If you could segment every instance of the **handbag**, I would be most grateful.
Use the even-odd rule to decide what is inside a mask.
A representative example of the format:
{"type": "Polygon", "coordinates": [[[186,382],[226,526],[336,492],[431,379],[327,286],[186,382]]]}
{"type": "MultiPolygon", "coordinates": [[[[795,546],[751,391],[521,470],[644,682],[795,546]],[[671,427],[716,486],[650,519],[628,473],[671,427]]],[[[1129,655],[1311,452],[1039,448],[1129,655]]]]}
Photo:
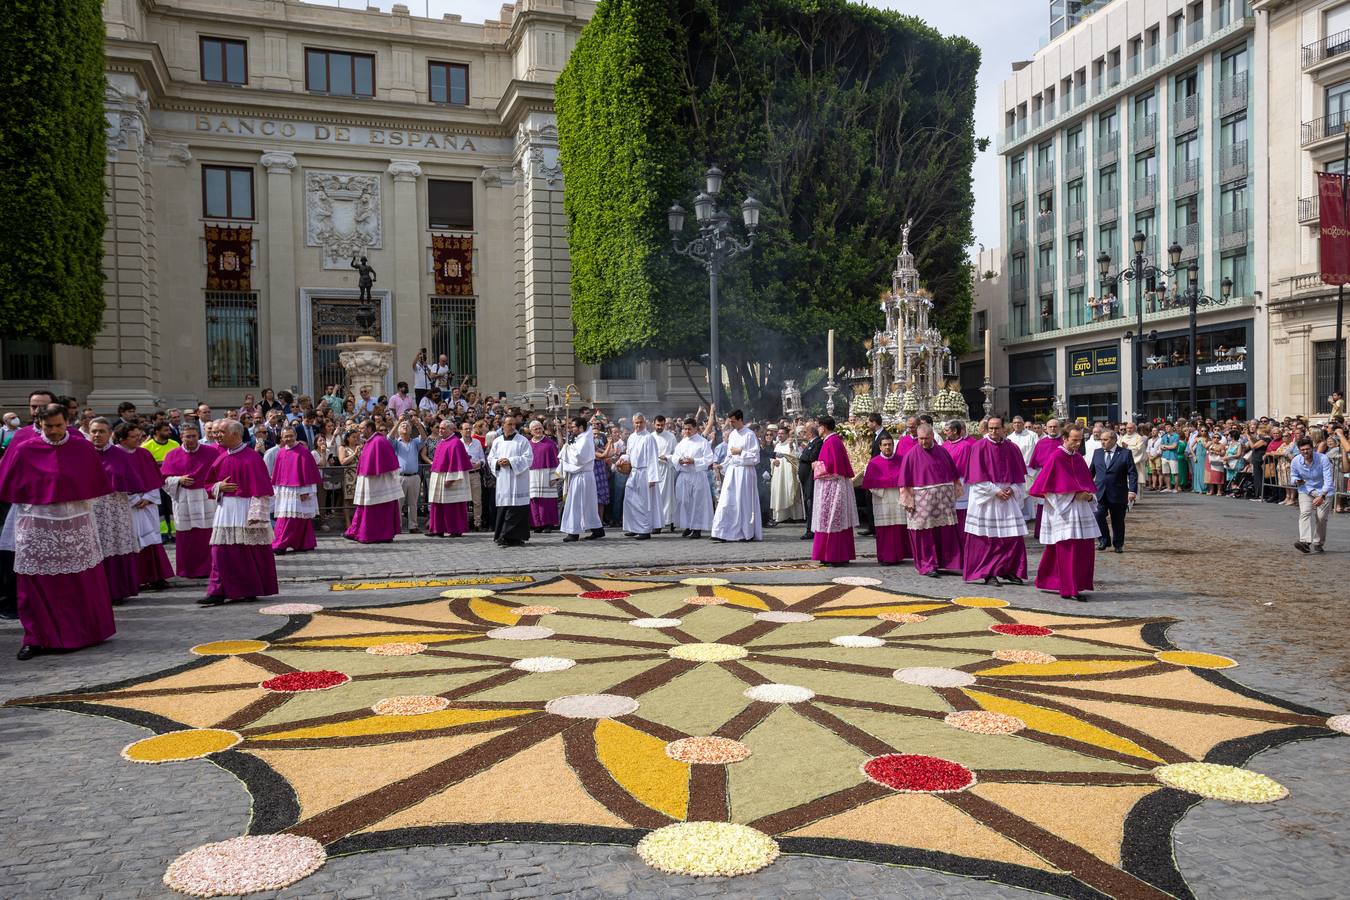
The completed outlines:
{"type": "Polygon", "coordinates": [[[825,465],[821,460],[817,460],[812,463],[812,470],[813,478],[818,479],[826,478],[827,470],[825,465]]]}
{"type": "Polygon", "coordinates": [[[630,461],[626,459],[621,459],[615,466],[615,470],[622,475],[627,476],[631,474],[632,469],[632,465],[630,461]]]}

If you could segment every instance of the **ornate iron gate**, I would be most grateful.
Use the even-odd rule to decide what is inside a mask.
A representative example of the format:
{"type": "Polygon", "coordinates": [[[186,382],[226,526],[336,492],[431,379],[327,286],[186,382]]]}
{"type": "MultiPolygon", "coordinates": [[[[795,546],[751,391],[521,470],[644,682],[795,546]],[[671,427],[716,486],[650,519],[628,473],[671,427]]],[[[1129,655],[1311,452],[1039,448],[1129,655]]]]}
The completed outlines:
{"type": "Polygon", "coordinates": [[[353,341],[358,337],[368,333],[378,340],[382,339],[381,330],[380,301],[374,300],[375,320],[369,331],[358,324],[358,316],[366,305],[354,298],[314,298],[312,311],[313,383],[309,388],[316,396],[322,393],[328,384],[337,384],[346,389],[346,374],[339,360],[338,344],[353,341]]]}

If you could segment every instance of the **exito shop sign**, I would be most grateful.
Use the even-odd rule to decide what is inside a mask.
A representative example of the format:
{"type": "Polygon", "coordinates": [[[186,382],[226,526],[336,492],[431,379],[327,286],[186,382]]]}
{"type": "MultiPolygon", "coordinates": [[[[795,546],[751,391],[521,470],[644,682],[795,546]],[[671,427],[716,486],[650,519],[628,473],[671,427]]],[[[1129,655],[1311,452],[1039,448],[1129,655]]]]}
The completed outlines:
{"type": "Polygon", "coordinates": [[[1069,360],[1069,373],[1071,377],[1080,377],[1104,374],[1118,373],[1118,351],[1113,347],[1105,347],[1074,351],[1070,351],[1069,360]]]}

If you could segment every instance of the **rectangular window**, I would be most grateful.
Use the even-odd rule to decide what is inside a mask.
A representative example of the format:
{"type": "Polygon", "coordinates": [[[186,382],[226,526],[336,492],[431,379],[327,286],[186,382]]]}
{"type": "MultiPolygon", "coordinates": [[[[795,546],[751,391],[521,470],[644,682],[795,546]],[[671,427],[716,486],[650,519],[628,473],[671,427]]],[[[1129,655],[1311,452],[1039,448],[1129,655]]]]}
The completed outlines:
{"type": "Polygon", "coordinates": [[[1116,109],[1112,109],[1100,114],[1098,122],[1098,139],[1103,141],[1107,140],[1118,131],[1118,118],[1116,109]]]}
{"type": "Polygon", "coordinates": [[[208,388],[249,388],[259,386],[258,351],[257,292],[207,292],[205,296],[207,366],[208,388]]]}
{"type": "Polygon", "coordinates": [[[468,65],[438,62],[429,62],[429,93],[431,102],[452,105],[469,105],[468,75],[468,65]]]}
{"type": "Polygon", "coordinates": [[[246,58],[247,42],[243,40],[200,37],[200,72],[202,80],[208,82],[241,85],[247,83],[247,63],[246,58]]]}
{"type": "Polygon", "coordinates": [[[1177,98],[1183,98],[1191,96],[1197,93],[1198,87],[1198,75],[1194,69],[1189,72],[1176,76],[1174,83],[1174,91],[1173,96],[1177,98]]]}
{"type": "Polygon", "coordinates": [[[1037,166],[1039,171],[1053,170],[1054,166],[1054,144],[1050,141],[1037,146],[1037,166]]]}
{"type": "Polygon", "coordinates": [[[1076,128],[1066,133],[1066,147],[1070,154],[1071,154],[1085,147],[1083,136],[1083,132],[1081,128],[1076,128]]]}
{"type": "Polygon", "coordinates": [[[1227,79],[1247,72],[1249,67],[1247,47],[1243,46],[1231,52],[1224,54],[1221,60],[1220,75],[1221,79],[1227,79]]]}
{"type": "Polygon", "coordinates": [[[1101,226],[1098,233],[1097,253],[1105,252],[1110,256],[1114,267],[1119,264],[1121,260],[1120,249],[1118,245],[1118,231],[1116,225],[1101,226]]]}
{"type": "Polygon", "coordinates": [[[312,92],[342,96],[373,97],[375,93],[374,55],[315,49],[306,49],[306,89],[312,92]]]}
{"type": "Polygon", "coordinates": [[[1144,119],[1155,114],[1157,110],[1157,103],[1156,96],[1151,92],[1143,96],[1135,98],[1134,105],[1136,126],[1144,119]]]}
{"type": "MultiPolygon", "coordinates": [[[[1336,122],[1345,121],[1345,115],[1350,109],[1350,82],[1345,82],[1326,88],[1326,108],[1325,113],[1327,117],[1335,117],[1336,122]]],[[[1340,124],[1328,123],[1328,132],[1340,130],[1340,124]]]]}
{"type": "Polygon", "coordinates": [[[0,341],[0,378],[6,381],[17,380],[49,380],[54,379],[53,348],[51,343],[25,338],[3,337],[0,341]]]}
{"type": "Polygon", "coordinates": [[[1066,202],[1070,207],[1083,204],[1085,197],[1085,192],[1083,179],[1079,178],[1069,182],[1066,186],[1066,202]]]}
{"type": "Polygon", "coordinates": [[[603,362],[600,367],[600,379],[605,380],[636,380],[638,361],[636,355],[631,354],[603,362]]]}
{"type": "Polygon", "coordinates": [[[1144,179],[1156,176],[1157,172],[1157,161],[1156,156],[1152,153],[1138,155],[1135,159],[1135,180],[1138,182],[1144,179]]]}
{"type": "Polygon", "coordinates": [[[217,166],[202,166],[203,188],[203,217],[215,219],[254,219],[253,172],[252,168],[217,166]]]}
{"type": "Polygon", "coordinates": [[[1193,137],[1191,138],[1177,141],[1175,146],[1174,161],[1179,166],[1183,163],[1199,159],[1199,143],[1197,139],[1193,137]]]}
{"type": "Polygon", "coordinates": [[[1010,166],[1010,178],[1015,181],[1024,179],[1026,174],[1026,157],[1024,154],[1018,156],[1011,161],[1010,166]]]}
{"type": "Polygon", "coordinates": [[[1220,194],[1220,214],[1222,214],[1248,209],[1247,194],[1247,186],[1245,182],[1239,182],[1225,188],[1220,194]]]}
{"type": "Polygon", "coordinates": [[[438,229],[467,231],[473,229],[473,183],[468,181],[456,181],[431,179],[427,181],[428,195],[429,228],[438,229]]]}
{"type": "Polygon", "coordinates": [[[1118,181],[1118,170],[1115,164],[1099,170],[1098,183],[1098,190],[1099,196],[1118,191],[1119,186],[1118,181]]]}
{"type": "Polygon", "coordinates": [[[471,297],[431,297],[432,357],[437,359],[441,353],[447,357],[449,367],[458,381],[468,376],[476,380],[476,299],[471,297]]]}
{"type": "Polygon", "coordinates": [[[1026,218],[1026,208],[1024,203],[1018,203],[1011,208],[1010,213],[1011,222],[1014,230],[1018,229],[1025,224],[1026,218]]]}
{"type": "MultiPolygon", "coordinates": [[[[1335,361],[1336,353],[1336,341],[1319,341],[1313,343],[1316,367],[1316,390],[1314,400],[1316,410],[1320,413],[1326,413],[1330,411],[1329,397],[1331,392],[1338,389],[1335,361]]],[[[1342,348],[1342,365],[1345,365],[1347,357],[1342,348]]]]}
{"type": "Polygon", "coordinates": [[[1248,121],[1245,113],[1230,117],[1221,121],[1220,138],[1220,146],[1225,149],[1248,140],[1248,121]]]}
{"type": "Polygon", "coordinates": [[[1227,277],[1233,281],[1232,296],[1237,297],[1251,295],[1251,289],[1249,265],[1246,253],[1240,253],[1229,256],[1220,257],[1220,279],[1227,277]]]}

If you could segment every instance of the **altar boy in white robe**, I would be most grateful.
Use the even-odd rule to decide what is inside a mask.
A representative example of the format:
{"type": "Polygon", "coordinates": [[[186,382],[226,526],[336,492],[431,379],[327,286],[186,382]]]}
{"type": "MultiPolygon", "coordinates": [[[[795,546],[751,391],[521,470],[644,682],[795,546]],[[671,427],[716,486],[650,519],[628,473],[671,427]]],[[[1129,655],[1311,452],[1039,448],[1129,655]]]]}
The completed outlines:
{"type": "Polygon", "coordinates": [[[657,415],[653,421],[653,437],[657,445],[657,464],[660,477],[658,482],[659,508],[657,519],[658,530],[674,523],[675,519],[675,493],[676,471],[673,460],[678,438],[664,415],[657,415]]]}
{"type": "Polygon", "coordinates": [[[712,540],[718,542],[741,541],[761,541],[763,537],[757,475],[760,448],[758,438],[751,429],[745,427],[743,413],[735,409],[728,416],[727,456],[723,469],[723,480],[718,504],[712,525],[712,540]]]}
{"type": "Polygon", "coordinates": [[[696,419],[690,418],[684,421],[682,438],[677,444],[672,453],[676,475],[674,495],[676,503],[674,522],[684,538],[700,539],[704,531],[711,529],[713,518],[712,496],[708,488],[707,474],[713,463],[713,451],[706,438],[698,433],[696,419]]]}
{"type": "Polygon", "coordinates": [[[583,530],[591,532],[584,540],[595,540],[606,536],[599,516],[595,477],[595,446],[590,426],[584,417],[575,417],[568,423],[569,439],[560,450],[558,471],[565,483],[565,499],[560,528],[565,535],[563,542],[577,542],[583,530]]]}
{"type": "Polygon", "coordinates": [[[528,440],[516,431],[516,419],[508,414],[503,421],[502,434],[495,439],[489,452],[487,464],[496,477],[496,511],[495,542],[502,546],[524,546],[530,535],[529,505],[530,501],[530,470],[533,454],[528,440]]]}
{"type": "Polygon", "coordinates": [[[621,461],[631,465],[624,494],[623,515],[624,535],[647,541],[661,526],[662,513],[660,507],[659,481],[661,477],[658,461],[658,446],[652,433],[646,430],[645,416],[638,412],[632,419],[634,431],[628,440],[621,461]]]}

